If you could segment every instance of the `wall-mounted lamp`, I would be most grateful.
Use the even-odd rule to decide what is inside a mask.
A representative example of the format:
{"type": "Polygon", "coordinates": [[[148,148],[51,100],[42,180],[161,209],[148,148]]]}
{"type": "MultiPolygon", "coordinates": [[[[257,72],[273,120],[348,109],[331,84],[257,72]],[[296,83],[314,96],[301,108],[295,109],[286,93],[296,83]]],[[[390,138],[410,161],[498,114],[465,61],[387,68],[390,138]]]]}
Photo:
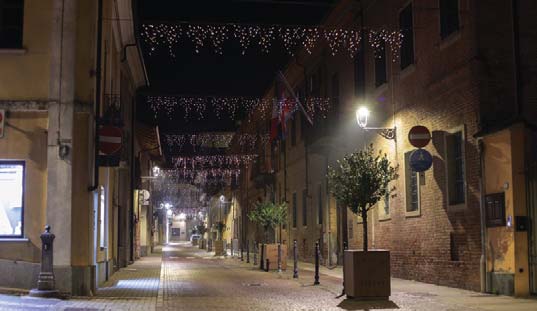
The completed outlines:
{"type": "Polygon", "coordinates": [[[361,107],[356,110],[356,116],[357,122],[360,127],[365,130],[372,130],[377,131],[378,134],[383,137],[387,139],[394,140],[396,139],[396,127],[390,128],[368,127],[367,126],[368,121],[370,114],[370,112],[368,108],[364,107],[361,107]]]}
{"type": "Polygon", "coordinates": [[[159,176],[160,172],[160,168],[158,166],[154,166],[152,169],[153,173],[153,176],[159,176]]]}

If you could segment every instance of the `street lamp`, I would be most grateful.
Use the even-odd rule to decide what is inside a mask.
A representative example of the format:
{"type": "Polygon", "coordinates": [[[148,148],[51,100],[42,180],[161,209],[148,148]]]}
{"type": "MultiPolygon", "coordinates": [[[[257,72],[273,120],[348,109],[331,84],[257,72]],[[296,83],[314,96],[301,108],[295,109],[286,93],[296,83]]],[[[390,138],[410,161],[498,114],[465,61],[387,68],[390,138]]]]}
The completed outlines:
{"type": "Polygon", "coordinates": [[[357,122],[359,126],[360,127],[365,130],[372,130],[376,131],[379,135],[387,139],[391,140],[395,140],[396,138],[396,129],[395,127],[391,128],[369,127],[367,127],[368,120],[370,115],[370,110],[366,107],[362,106],[356,110],[356,116],[357,122]]]}
{"type": "Polygon", "coordinates": [[[160,168],[158,166],[154,166],[152,169],[153,173],[153,176],[159,176],[160,172],[160,168]]]}

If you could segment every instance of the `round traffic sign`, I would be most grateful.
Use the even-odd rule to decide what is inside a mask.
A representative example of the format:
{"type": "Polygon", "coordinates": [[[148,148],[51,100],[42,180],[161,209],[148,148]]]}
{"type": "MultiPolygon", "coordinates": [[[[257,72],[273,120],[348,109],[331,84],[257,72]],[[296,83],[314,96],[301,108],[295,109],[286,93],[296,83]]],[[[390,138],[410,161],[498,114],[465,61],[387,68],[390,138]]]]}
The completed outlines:
{"type": "Polygon", "coordinates": [[[431,139],[431,134],[427,127],[419,125],[411,128],[410,132],[409,130],[408,138],[410,142],[414,147],[419,148],[425,147],[430,141],[431,139]]]}
{"type": "Polygon", "coordinates": [[[415,149],[410,155],[409,163],[412,170],[418,172],[422,172],[427,170],[432,166],[432,162],[433,160],[432,156],[427,150],[423,149],[415,149]]]}
{"type": "Polygon", "coordinates": [[[107,155],[113,154],[117,152],[121,149],[122,143],[122,131],[119,127],[109,126],[102,126],[99,130],[99,150],[103,153],[107,155]]]}

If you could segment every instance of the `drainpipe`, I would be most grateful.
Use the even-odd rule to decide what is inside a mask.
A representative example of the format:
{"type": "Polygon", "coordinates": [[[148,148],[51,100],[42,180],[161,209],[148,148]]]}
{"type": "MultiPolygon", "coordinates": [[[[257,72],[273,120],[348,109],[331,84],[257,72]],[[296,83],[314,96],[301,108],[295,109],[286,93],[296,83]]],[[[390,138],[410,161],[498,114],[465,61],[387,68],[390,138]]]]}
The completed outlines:
{"type": "Polygon", "coordinates": [[[88,191],[93,192],[98,188],[99,180],[99,165],[98,161],[99,151],[99,137],[98,133],[99,123],[101,111],[101,82],[102,44],[103,10],[103,0],[98,0],[97,9],[97,27],[96,58],[95,81],[95,103],[94,118],[95,122],[94,157],[94,178],[93,185],[88,188],[88,191]]]}
{"type": "Polygon", "coordinates": [[[485,149],[483,140],[480,138],[478,141],[478,147],[480,162],[480,166],[481,174],[479,182],[480,192],[480,205],[481,239],[481,246],[480,269],[480,274],[481,292],[486,293],[491,293],[491,282],[489,273],[487,273],[487,251],[486,247],[487,235],[486,221],[485,200],[485,166],[484,155],[485,149]]]}

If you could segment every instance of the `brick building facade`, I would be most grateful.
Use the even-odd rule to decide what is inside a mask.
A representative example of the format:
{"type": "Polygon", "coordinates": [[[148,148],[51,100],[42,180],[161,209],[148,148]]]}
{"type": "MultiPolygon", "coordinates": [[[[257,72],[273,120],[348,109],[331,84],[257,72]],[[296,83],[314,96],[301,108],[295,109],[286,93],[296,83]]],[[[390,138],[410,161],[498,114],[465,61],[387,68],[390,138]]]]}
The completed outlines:
{"type": "MultiPolygon", "coordinates": [[[[495,228],[484,231],[486,212],[483,183],[504,184],[499,180],[486,180],[483,170],[496,170],[495,166],[483,167],[482,141],[487,144],[486,134],[506,129],[513,133],[512,156],[522,151],[515,148],[516,135],[532,136],[523,131],[508,129],[522,119],[529,125],[535,118],[533,73],[536,59],[528,58],[528,52],[537,49],[530,39],[534,31],[529,16],[536,6],[521,0],[517,7],[502,3],[477,3],[469,0],[439,1],[416,0],[412,1],[340,1],[323,23],[325,27],[353,28],[399,30],[404,36],[400,50],[391,50],[387,42],[384,50],[373,49],[366,37],[358,54],[351,58],[343,52],[332,57],[327,47],[319,46],[310,54],[300,50],[283,72],[300,98],[317,97],[330,98],[331,108],[326,114],[316,113],[312,127],[298,111],[288,122],[286,138],[275,146],[261,146],[262,153],[271,155],[263,158],[261,171],[249,171],[241,187],[247,186],[289,204],[289,221],[281,237],[287,243],[297,239],[300,259],[312,261],[315,241],[321,241],[323,264],[330,266],[340,264],[344,241],[352,248],[362,248],[362,225],[358,217],[336,203],[329,193],[326,178],[327,168],[348,153],[372,143],[376,149],[386,153],[398,170],[399,178],[393,182],[395,192],[371,211],[368,236],[371,247],[391,250],[392,276],[467,289],[521,295],[529,294],[527,234],[518,238],[523,247],[514,252],[492,247],[502,241],[508,245],[519,243],[509,227],[500,236],[495,228]],[[415,125],[424,125],[432,132],[432,141],[424,148],[433,155],[433,166],[424,173],[411,172],[408,161],[409,153],[415,149],[408,141],[408,131],[415,125]],[[370,110],[369,128],[395,128],[395,139],[386,139],[376,130],[364,130],[356,123],[355,110],[364,105],[370,110]],[[526,49],[519,60],[524,64],[518,88],[514,63],[517,45],[526,49]],[[256,173],[274,175],[272,183],[255,186],[256,173]],[[519,87],[524,97],[519,99],[525,118],[516,110],[516,91],[519,87]],[[490,24],[492,16],[497,16],[494,25],[490,24]],[[518,36],[520,43],[512,43],[518,36]]],[[[270,127],[270,111],[258,117],[256,126],[267,131],[270,127]]],[[[511,203],[507,197],[506,210],[524,214],[525,203],[511,203]]],[[[266,94],[266,99],[277,97],[276,83],[266,94]]],[[[513,162],[509,162],[510,173],[515,171],[513,162]]],[[[528,206],[529,214],[536,208],[528,206]]]]}

